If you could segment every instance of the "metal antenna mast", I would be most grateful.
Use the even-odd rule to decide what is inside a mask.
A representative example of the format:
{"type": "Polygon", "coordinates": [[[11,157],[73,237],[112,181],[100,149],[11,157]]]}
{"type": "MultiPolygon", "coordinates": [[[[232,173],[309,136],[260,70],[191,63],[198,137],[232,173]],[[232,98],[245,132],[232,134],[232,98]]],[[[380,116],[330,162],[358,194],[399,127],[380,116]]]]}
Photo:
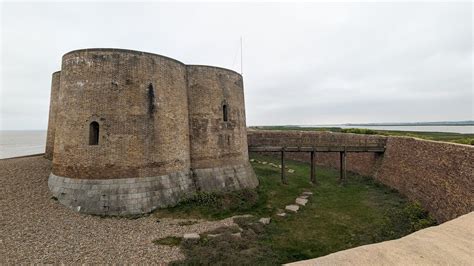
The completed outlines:
{"type": "Polygon", "coordinates": [[[241,75],[243,75],[243,42],[242,38],[243,40],[242,35],[240,39],[241,49],[241,75]]]}

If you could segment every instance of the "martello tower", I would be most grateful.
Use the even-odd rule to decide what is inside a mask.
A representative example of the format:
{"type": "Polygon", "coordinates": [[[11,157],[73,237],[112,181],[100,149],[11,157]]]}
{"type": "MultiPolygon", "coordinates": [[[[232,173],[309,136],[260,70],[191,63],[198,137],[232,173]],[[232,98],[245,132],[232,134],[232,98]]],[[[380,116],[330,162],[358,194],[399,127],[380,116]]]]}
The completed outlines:
{"type": "Polygon", "coordinates": [[[86,49],[69,52],[63,56],[61,71],[53,73],[46,155],[54,163],[48,184],[53,194],[63,204],[77,211],[96,214],[117,215],[146,213],[156,208],[171,206],[195,191],[217,191],[256,187],[258,182],[248,160],[243,83],[241,75],[231,70],[210,66],[186,65],[174,59],[150,53],[118,49],[86,49]]]}

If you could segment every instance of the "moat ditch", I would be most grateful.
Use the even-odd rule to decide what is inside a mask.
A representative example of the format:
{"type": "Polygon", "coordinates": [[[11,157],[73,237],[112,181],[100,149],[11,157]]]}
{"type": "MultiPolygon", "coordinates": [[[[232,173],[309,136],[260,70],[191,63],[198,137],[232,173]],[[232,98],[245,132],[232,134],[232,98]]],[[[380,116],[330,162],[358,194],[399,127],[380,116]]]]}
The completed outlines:
{"type": "Polygon", "coordinates": [[[166,217],[215,220],[238,215],[249,214],[253,216],[233,219],[238,226],[222,228],[201,234],[201,238],[197,240],[183,240],[177,237],[157,239],[153,242],[158,245],[179,245],[186,256],[185,260],[175,261],[174,264],[277,264],[318,257],[349,248],[398,238],[435,224],[435,220],[415,202],[411,202],[397,191],[375,181],[371,178],[349,173],[347,182],[343,187],[338,183],[338,170],[326,168],[317,168],[317,177],[318,185],[314,185],[309,182],[309,164],[289,160],[286,164],[291,171],[287,173],[289,184],[285,185],[280,182],[280,171],[277,158],[255,154],[251,154],[252,164],[261,184],[256,191],[248,190],[226,193],[201,193],[173,208],[155,211],[152,215],[158,219],[166,217]],[[294,203],[296,197],[305,191],[314,193],[309,197],[309,202],[296,213],[288,213],[284,218],[275,214],[283,212],[286,205],[294,203]],[[271,217],[271,222],[267,226],[257,221],[263,217],[271,217]]]}

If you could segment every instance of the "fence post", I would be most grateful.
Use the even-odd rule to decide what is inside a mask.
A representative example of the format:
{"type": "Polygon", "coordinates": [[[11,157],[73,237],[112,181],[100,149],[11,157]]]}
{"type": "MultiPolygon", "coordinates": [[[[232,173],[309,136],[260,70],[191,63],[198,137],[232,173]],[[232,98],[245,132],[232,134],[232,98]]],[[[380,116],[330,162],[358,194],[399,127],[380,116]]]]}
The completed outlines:
{"type": "Polygon", "coordinates": [[[281,180],[283,184],[288,184],[285,173],[285,149],[286,148],[282,147],[281,152],[281,180]]]}
{"type": "Polygon", "coordinates": [[[311,152],[311,170],[310,179],[313,184],[315,184],[317,183],[316,178],[316,173],[315,156],[315,152],[313,149],[311,152]]]}

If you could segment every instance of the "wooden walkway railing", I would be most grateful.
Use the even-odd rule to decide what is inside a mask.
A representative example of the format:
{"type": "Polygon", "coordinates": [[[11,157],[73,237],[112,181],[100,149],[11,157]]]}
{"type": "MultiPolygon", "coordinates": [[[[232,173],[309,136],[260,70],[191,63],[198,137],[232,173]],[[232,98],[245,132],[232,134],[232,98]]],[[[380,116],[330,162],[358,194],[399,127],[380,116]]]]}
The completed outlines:
{"type": "Polygon", "coordinates": [[[348,152],[364,152],[385,153],[385,146],[249,146],[248,148],[249,152],[279,152],[281,155],[281,179],[284,184],[288,183],[285,173],[285,152],[310,152],[311,158],[310,179],[313,184],[317,184],[315,164],[316,156],[315,156],[317,152],[336,152],[340,153],[340,180],[341,184],[344,184],[346,180],[346,156],[348,152]]]}

